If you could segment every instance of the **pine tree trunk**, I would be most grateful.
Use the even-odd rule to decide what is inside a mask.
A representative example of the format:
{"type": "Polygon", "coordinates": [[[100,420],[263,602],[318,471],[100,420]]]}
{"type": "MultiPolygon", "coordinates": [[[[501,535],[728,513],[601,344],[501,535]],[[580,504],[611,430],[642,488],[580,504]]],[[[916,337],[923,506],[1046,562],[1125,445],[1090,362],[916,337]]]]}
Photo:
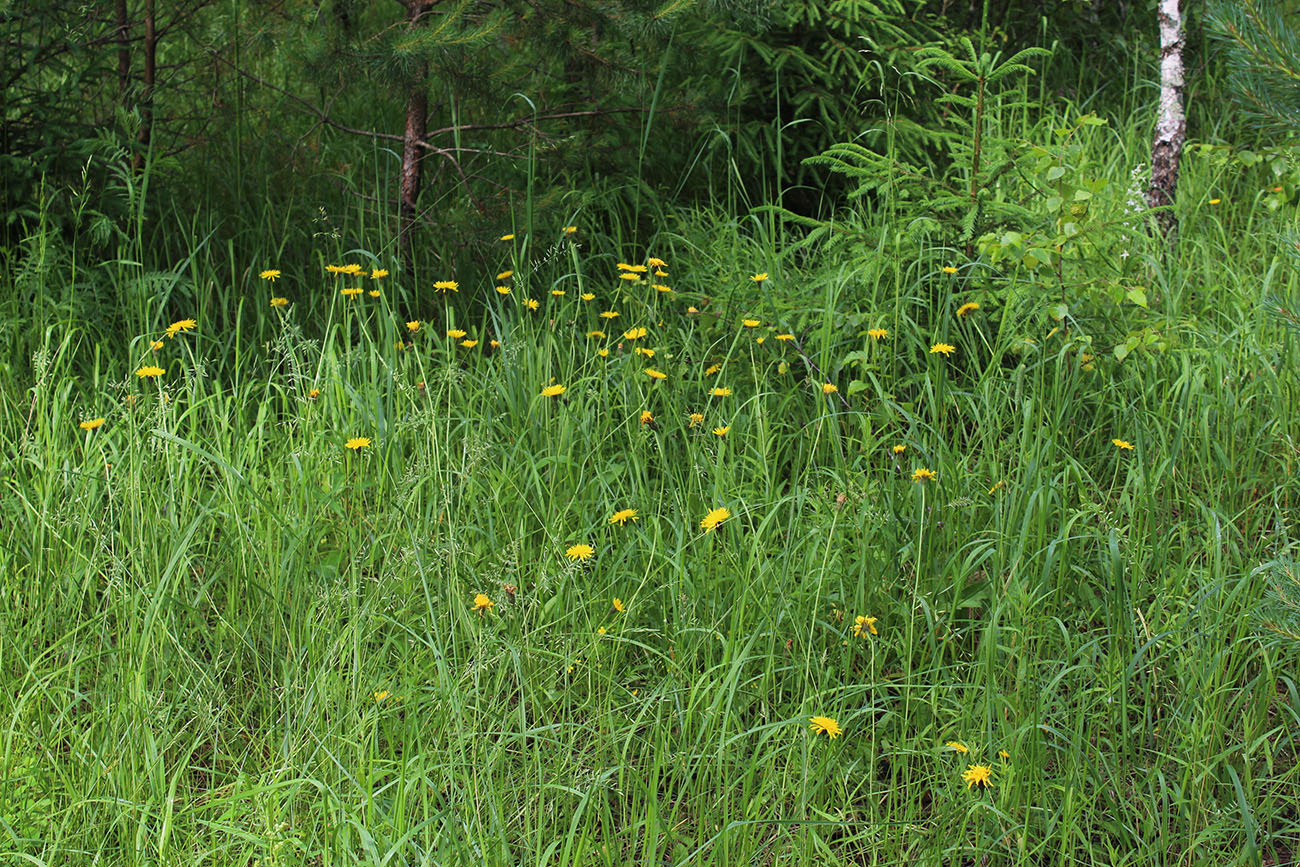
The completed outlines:
{"type": "MultiPolygon", "coordinates": [[[[1161,42],[1161,91],[1159,112],[1152,148],[1152,170],[1151,185],[1146,196],[1150,207],[1172,206],[1175,198],[1180,156],[1186,133],[1186,123],[1183,103],[1184,77],[1182,54],[1184,43],[1179,0],[1159,0],[1158,16],[1161,42]]],[[[1157,214],[1157,220],[1163,235],[1172,244],[1177,225],[1176,217],[1171,208],[1157,214]]]]}
{"type": "Polygon", "coordinates": [[[143,53],[144,57],[143,82],[140,105],[141,109],[141,123],[138,135],[139,148],[133,159],[133,168],[137,173],[143,170],[146,154],[150,145],[156,72],[156,37],[155,0],[145,0],[143,53]]]}
{"type": "Polygon", "coordinates": [[[116,38],[118,43],[117,56],[119,83],[119,95],[123,100],[124,106],[129,84],[130,67],[129,36],[129,26],[126,0],[115,0],[116,38]]]}
{"type": "MultiPolygon", "coordinates": [[[[422,63],[408,88],[406,120],[400,181],[399,213],[400,217],[399,243],[407,273],[411,273],[414,228],[418,214],[418,199],[421,183],[421,143],[426,138],[428,107],[428,63],[422,63]]],[[[423,26],[427,20],[427,15],[433,4],[427,0],[406,0],[408,28],[423,26]]]]}

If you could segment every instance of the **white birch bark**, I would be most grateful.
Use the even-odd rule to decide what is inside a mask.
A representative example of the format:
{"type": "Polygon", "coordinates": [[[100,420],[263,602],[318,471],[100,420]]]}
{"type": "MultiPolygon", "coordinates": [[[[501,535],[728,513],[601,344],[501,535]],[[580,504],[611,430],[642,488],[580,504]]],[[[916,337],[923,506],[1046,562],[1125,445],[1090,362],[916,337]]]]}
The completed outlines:
{"type": "MultiPolygon", "coordinates": [[[[1158,15],[1161,46],[1161,88],[1159,110],[1152,148],[1152,175],[1147,197],[1148,205],[1152,207],[1172,206],[1175,196],[1180,155],[1185,140],[1186,126],[1184,103],[1183,33],[1180,0],[1159,0],[1158,15]]],[[[1176,227],[1176,217],[1171,209],[1158,214],[1157,219],[1163,234],[1172,240],[1172,234],[1176,227]]]]}

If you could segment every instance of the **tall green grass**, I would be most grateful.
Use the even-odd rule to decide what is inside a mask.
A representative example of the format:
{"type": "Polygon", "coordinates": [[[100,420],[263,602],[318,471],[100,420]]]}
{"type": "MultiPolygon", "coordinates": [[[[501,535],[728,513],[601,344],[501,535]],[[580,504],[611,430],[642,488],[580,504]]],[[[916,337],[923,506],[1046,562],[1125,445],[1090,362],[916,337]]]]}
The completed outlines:
{"type": "MultiPolygon", "coordinates": [[[[772,218],[663,208],[647,241],[622,204],[497,244],[444,295],[403,275],[364,281],[327,276],[326,263],[389,268],[391,241],[378,226],[289,251],[286,215],[265,213],[247,232],[266,241],[256,257],[177,217],[186,255],[166,268],[127,255],[105,262],[36,226],[5,269],[10,357],[0,370],[3,455],[0,852],[15,863],[406,864],[1063,864],[1286,863],[1298,846],[1295,651],[1259,619],[1271,562],[1292,548],[1297,381],[1294,348],[1260,300],[1294,288],[1249,178],[1228,178],[1189,155],[1183,171],[1184,227],[1174,256],[1139,230],[1131,236],[1134,278],[1151,287],[1151,310],[1085,298],[1062,330],[1039,297],[979,294],[981,270],[937,231],[902,232],[903,202],[864,202],[828,241],[807,245],[772,218]],[[665,258],[673,294],[617,279],[616,263],[665,258]],[[1144,327],[1163,338],[1117,362],[1109,348],[1144,327]],[[809,730],[811,716],[834,717],[844,733],[833,740],[809,730]],[[962,781],[968,765],[991,768],[987,791],[962,781]],[[199,328],[167,337],[166,324],[193,315],[199,328]],[[700,520],[722,506],[732,517],[707,533],[700,520]],[[857,616],[876,617],[877,635],[854,635],[857,616]],[[596,548],[590,563],[564,557],[579,542],[596,548]],[[167,374],[147,381],[133,372],[155,360],[167,374]],[[273,286],[256,275],[295,260],[273,286]],[[959,320],[957,304],[974,296],[983,308],[959,320]],[[455,327],[480,343],[471,350],[444,333],[455,327]],[[608,517],[627,507],[639,519],[614,527],[608,517]]],[[[1136,114],[1095,139],[1086,156],[1120,187],[1144,151],[1136,114]]],[[[1047,108],[1019,128],[1030,137],[1065,121],[1047,108]]]]}

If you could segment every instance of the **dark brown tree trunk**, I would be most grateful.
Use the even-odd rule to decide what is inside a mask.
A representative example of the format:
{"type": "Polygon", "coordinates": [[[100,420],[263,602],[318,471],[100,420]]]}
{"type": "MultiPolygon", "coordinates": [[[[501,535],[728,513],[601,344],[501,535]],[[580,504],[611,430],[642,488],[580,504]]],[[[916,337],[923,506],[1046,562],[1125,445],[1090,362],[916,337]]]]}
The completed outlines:
{"type": "Polygon", "coordinates": [[[156,71],[156,49],[155,0],[145,0],[144,21],[144,41],[143,45],[144,61],[143,82],[140,105],[141,111],[141,123],[138,136],[139,147],[133,159],[133,169],[139,173],[144,167],[145,157],[150,144],[153,109],[153,101],[156,71]]]}
{"type": "MultiPolygon", "coordinates": [[[[407,104],[400,183],[399,204],[400,223],[399,242],[406,271],[411,274],[414,229],[418,214],[418,198],[421,184],[422,164],[422,143],[426,137],[428,113],[428,63],[421,63],[407,90],[407,104]]],[[[408,29],[423,26],[433,3],[428,0],[403,0],[407,10],[408,29]]]]}
{"type": "Polygon", "coordinates": [[[130,72],[129,29],[126,0],[115,0],[116,38],[118,43],[117,56],[119,83],[119,96],[125,102],[129,81],[130,72]]]}
{"type": "Polygon", "coordinates": [[[1179,0],[1159,0],[1158,17],[1161,41],[1161,90],[1159,111],[1152,148],[1152,175],[1147,200],[1149,207],[1165,207],[1156,217],[1163,236],[1172,245],[1177,227],[1177,218],[1172,208],[1175,198],[1180,156],[1186,134],[1186,122],[1184,108],[1183,32],[1179,0]]]}

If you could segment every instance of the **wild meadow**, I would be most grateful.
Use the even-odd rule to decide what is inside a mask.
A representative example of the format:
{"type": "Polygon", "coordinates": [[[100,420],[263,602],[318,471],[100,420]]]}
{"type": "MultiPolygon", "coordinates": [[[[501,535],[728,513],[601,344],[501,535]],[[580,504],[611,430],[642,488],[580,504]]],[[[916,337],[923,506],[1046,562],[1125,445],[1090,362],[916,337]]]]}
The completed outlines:
{"type": "Polygon", "coordinates": [[[735,196],[677,206],[631,182],[595,197],[523,198],[445,266],[403,267],[391,221],[356,209],[285,212],[248,198],[232,241],[177,208],[145,215],[152,175],[106,159],[127,212],[118,229],[61,230],[43,216],[54,204],[92,201],[88,185],[43,190],[20,241],[3,249],[0,384],[0,860],[7,864],[416,865],[1153,865],[1293,863],[1300,843],[1295,545],[1300,386],[1293,318],[1295,183],[1286,159],[1241,151],[1209,128],[1183,158],[1175,239],[1160,237],[1138,191],[1149,152],[1149,100],[1092,108],[1019,79],[975,116],[986,152],[952,141],[957,191],[978,191],[983,210],[964,219],[945,197],[945,177],[918,178],[892,138],[840,146],[822,159],[857,191],[822,219],[735,196]]]}

